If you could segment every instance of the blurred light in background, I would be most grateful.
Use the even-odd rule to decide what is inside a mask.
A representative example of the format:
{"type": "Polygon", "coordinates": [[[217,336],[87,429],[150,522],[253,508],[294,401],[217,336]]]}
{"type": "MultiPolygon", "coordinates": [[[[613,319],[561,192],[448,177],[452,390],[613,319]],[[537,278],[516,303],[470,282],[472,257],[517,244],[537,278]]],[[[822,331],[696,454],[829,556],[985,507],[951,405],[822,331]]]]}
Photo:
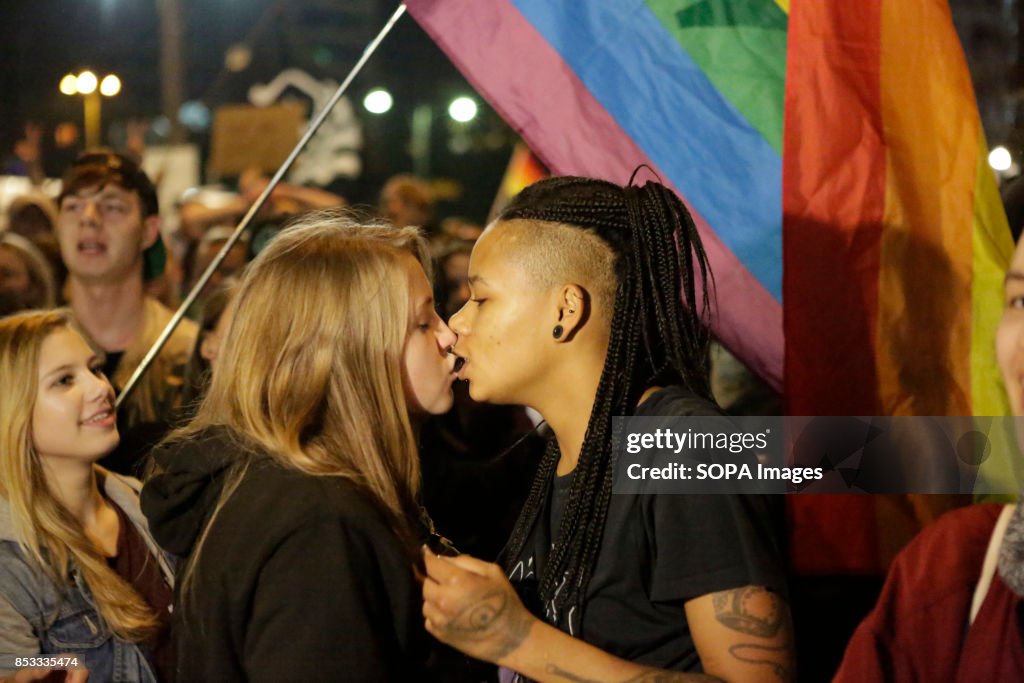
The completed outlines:
{"type": "Polygon", "coordinates": [[[375,114],[382,114],[387,112],[393,107],[393,99],[390,93],[386,90],[382,88],[376,88],[367,93],[363,101],[363,105],[368,112],[375,114]]]}
{"type": "Polygon", "coordinates": [[[190,130],[197,132],[203,132],[209,128],[212,118],[209,108],[203,103],[197,100],[193,100],[184,103],[179,110],[178,115],[178,119],[181,124],[190,130]]]}
{"type": "Polygon", "coordinates": [[[70,96],[78,93],[77,84],[77,77],[73,74],[67,74],[62,79],[59,86],[61,94],[62,93],[70,96]]]}
{"type": "Polygon", "coordinates": [[[111,74],[104,77],[100,84],[100,93],[105,96],[112,97],[118,94],[121,89],[121,80],[115,75],[111,74]]]}
{"type": "Polygon", "coordinates": [[[989,163],[992,168],[997,171],[1002,172],[1009,170],[1012,164],[1012,158],[1010,153],[1004,146],[999,146],[991,150],[988,159],[989,163]]]}
{"type": "Polygon", "coordinates": [[[77,93],[85,95],[91,94],[95,91],[98,84],[97,77],[92,72],[87,70],[78,75],[75,82],[77,93]]]}
{"type": "Polygon", "coordinates": [[[474,100],[468,97],[463,96],[457,98],[451,102],[448,111],[450,117],[457,122],[465,123],[471,121],[476,117],[478,109],[477,105],[474,100]]]}
{"type": "Polygon", "coordinates": [[[252,51],[250,47],[243,43],[237,43],[228,48],[225,54],[225,67],[230,71],[236,73],[241,72],[248,68],[252,60],[252,51]]]}
{"type": "Polygon", "coordinates": [[[151,129],[158,137],[165,138],[171,133],[171,124],[169,120],[166,116],[158,116],[153,121],[151,125],[151,129]]]}

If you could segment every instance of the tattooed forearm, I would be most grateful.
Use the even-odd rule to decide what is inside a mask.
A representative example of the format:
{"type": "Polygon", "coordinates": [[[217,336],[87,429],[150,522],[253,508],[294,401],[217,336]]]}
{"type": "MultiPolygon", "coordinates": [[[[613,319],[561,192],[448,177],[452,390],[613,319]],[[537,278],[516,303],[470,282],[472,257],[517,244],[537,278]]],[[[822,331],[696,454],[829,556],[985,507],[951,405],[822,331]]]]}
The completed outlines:
{"type": "Polygon", "coordinates": [[[564,670],[553,664],[548,664],[545,669],[547,673],[573,683],[722,683],[721,679],[703,674],[692,674],[652,669],[624,680],[620,679],[596,679],[579,676],[564,670]]]}
{"type": "Polygon", "coordinates": [[[595,679],[578,676],[553,664],[547,664],[545,670],[546,672],[552,675],[573,683],[605,683],[595,679]]]}
{"type": "Polygon", "coordinates": [[[764,638],[772,638],[776,636],[785,622],[786,613],[785,604],[778,596],[764,588],[755,586],[748,586],[742,588],[720,592],[713,595],[713,605],[716,617],[719,622],[731,629],[739,632],[764,638]]]}
{"type": "Polygon", "coordinates": [[[640,674],[625,681],[622,683],[724,683],[720,678],[703,674],[687,673],[664,671],[652,670],[640,674]]]}
{"type": "Polygon", "coordinates": [[[787,661],[789,647],[785,645],[775,646],[768,646],[750,643],[740,643],[730,647],[729,652],[738,660],[752,664],[765,665],[771,667],[775,675],[782,681],[790,680],[789,669],[781,663],[787,661]]]}
{"type": "Polygon", "coordinates": [[[456,615],[443,629],[457,638],[491,642],[487,642],[488,650],[484,655],[491,661],[496,661],[505,657],[518,648],[528,635],[533,621],[527,611],[514,609],[514,603],[505,591],[496,591],[485,596],[456,615]]]}

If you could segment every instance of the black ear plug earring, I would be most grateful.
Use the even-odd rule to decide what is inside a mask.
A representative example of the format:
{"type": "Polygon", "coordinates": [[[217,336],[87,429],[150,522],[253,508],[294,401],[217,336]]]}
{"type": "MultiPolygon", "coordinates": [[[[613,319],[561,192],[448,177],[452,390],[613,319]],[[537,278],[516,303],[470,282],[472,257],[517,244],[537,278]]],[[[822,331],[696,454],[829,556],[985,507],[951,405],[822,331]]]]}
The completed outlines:
{"type": "Polygon", "coordinates": [[[555,339],[559,339],[563,333],[563,327],[560,325],[556,325],[553,329],[552,334],[555,339]]]}

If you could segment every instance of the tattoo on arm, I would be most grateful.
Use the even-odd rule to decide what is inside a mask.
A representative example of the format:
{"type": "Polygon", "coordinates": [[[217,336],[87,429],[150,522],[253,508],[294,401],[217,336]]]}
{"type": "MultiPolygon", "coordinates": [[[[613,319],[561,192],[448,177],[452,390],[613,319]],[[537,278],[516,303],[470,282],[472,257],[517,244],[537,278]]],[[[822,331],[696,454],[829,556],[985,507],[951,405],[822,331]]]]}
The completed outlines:
{"type": "MultiPolygon", "coordinates": [[[[720,592],[713,595],[713,606],[716,618],[723,625],[736,632],[768,639],[777,637],[787,622],[787,612],[782,598],[762,587],[748,586],[738,589],[720,592]]],[[[790,679],[786,664],[789,660],[790,644],[772,645],[753,643],[738,643],[729,647],[729,652],[736,659],[750,664],[770,666],[777,677],[784,681],[790,679]]]]}
{"type": "Polygon", "coordinates": [[[713,594],[713,606],[717,620],[727,627],[735,631],[764,638],[771,638],[777,635],[784,621],[785,615],[782,600],[765,588],[754,586],[749,586],[713,594]],[[766,604],[752,604],[755,599],[759,598],[766,593],[771,597],[766,604]]]}
{"type": "Polygon", "coordinates": [[[777,677],[781,680],[788,680],[788,669],[775,659],[765,658],[780,655],[785,658],[789,648],[785,645],[777,646],[768,646],[750,643],[741,643],[730,647],[729,652],[738,660],[752,664],[761,664],[770,666],[777,677]]]}
{"type": "Polygon", "coordinates": [[[703,674],[694,674],[652,669],[641,673],[625,680],[599,679],[585,678],[564,670],[553,664],[548,664],[545,669],[547,673],[560,677],[571,683],[721,683],[721,679],[703,674]]]}
{"type": "Polygon", "coordinates": [[[483,597],[475,603],[467,607],[448,623],[443,629],[462,638],[483,641],[492,641],[488,654],[495,660],[502,659],[519,647],[526,638],[531,628],[531,616],[526,610],[510,609],[510,605],[515,603],[505,591],[495,591],[483,597]]]}

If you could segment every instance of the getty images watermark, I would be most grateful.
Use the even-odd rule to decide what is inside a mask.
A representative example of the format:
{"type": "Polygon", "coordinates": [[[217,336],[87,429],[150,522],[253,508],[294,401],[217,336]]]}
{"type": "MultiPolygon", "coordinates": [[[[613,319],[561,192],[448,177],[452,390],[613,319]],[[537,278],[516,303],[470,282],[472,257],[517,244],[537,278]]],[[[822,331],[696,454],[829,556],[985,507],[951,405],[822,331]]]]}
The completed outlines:
{"type": "Polygon", "coordinates": [[[1024,461],[1015,434],[1024,434],[1024,418],[1000,417],[713,417],[618,417],[613,419],[614,493],[702,494],[711,493],[769,493],[1016,494],[1024,488],[1024,461]]]}

